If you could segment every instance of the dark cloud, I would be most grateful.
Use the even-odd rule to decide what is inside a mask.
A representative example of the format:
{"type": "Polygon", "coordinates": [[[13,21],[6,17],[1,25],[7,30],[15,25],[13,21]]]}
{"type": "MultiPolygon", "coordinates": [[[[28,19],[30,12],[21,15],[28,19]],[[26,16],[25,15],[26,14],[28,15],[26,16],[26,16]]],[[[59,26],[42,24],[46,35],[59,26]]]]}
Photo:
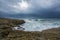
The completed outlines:
{"type": "Polygon", "coordinates": [[[27,14],[32,14],[33,12],[34,16],[36,14],[40,16],[49,17],[60,17],[59,14],[60,16],[60,0],[26,0],[29,4],[30,5],[28,9],[25,11],[20,12],[22,11],[18,9],[20,8],[16,9],[18,8],[14,8],[14,5],[17,6],[19,2],[20,4],[21,0],[0,0],[0,11],[8,13],[13,13],[11,14],[15,13],[13,14],[17,13],[21,13],[20,14],[23,12],[24,14],[29,13],[27,14]]]}

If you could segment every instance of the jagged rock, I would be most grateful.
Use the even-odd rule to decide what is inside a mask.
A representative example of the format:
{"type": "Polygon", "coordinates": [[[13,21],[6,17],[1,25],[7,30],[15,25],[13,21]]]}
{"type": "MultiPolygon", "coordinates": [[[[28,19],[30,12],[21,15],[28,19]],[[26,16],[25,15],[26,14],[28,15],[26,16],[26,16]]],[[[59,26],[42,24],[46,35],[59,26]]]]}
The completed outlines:
{"type": "Polygon", "coordinates": [[[11,19],[0,19],[0,28],[9,27],[14,27],[18,25],[20,25],[26,22],[23,20],[11,19]]]}

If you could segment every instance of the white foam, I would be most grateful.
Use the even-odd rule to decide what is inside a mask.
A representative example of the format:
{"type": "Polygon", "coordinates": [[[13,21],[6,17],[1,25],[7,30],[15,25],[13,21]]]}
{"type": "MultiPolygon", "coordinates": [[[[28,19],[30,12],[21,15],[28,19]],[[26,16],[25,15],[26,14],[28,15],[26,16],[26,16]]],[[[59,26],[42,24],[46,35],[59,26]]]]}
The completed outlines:
{"type": "Polygon", "coordinates": [[[40,31],[48,29],[60,27],[60,20],[58,19],[59,20],[51,19],[23,19],[26,23],[19,26],[21,27],[14,27],[13,30],[18,30],[31,31],[40,31]]]}
{"type": "Polygon", "coordinates": [[[55,28],[60,27],[60,21],[58,20],[52,20],[48,19],[50,20],[40,19],[42,20],[38,19],[24,19],[26,23],[20,26],[26,29],[23,31],[40,31],[52,28],[55,28]]]}

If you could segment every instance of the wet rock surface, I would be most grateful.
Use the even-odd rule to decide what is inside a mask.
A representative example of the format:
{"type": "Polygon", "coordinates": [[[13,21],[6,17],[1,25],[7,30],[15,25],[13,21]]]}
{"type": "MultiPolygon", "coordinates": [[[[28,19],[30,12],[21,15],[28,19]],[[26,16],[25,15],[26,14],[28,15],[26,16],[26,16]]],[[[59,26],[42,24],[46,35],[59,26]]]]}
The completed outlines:
{"type": "Polygon", "coordinates": [[[22,20],[9,19],[0,18],[0,40],[60,40],[60,28],[56,28],[47,30],[45,30],[41,32],[37,31],[39,32],[34,31],[36,32],[29,32],[21,30],[12,30],[11,26],[12,27],[16,27],[14,26],[20,25],[26,22],[22,20]]]}

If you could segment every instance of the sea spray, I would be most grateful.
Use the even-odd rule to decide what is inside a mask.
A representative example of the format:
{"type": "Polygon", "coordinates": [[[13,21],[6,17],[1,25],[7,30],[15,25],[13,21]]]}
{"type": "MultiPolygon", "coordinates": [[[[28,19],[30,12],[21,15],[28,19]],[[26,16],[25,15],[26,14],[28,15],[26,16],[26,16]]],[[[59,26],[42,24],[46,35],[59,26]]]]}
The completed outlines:
{"type": "MultiPolygon", "coordinates": [[[[60,27],[60,19],[55,20],[57,19],[22,19],[27,23],[25,23],[19,26],[25,29],[24,31],[40,31],[48,29],[60,27]]],[[[19,31],[21,29],[20,27],[19,31]]],[[[16,30],[18,30],[17,28],[16,30]]]]}

